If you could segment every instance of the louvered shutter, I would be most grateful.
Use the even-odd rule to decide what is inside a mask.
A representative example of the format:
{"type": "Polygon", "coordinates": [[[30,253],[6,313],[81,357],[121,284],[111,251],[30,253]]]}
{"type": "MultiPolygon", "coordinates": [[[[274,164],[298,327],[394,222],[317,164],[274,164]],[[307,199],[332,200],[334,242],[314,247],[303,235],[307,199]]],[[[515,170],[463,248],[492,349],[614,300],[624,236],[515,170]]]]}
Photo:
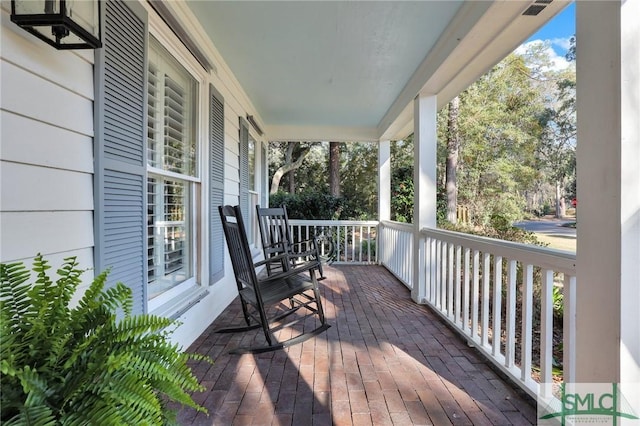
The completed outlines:
{"type": "Polygon", "coordinates": [[[221,279],[224,275],[224,237],[222,225],[219,214],[218,207],[223,204],[224,200],[224,100],[211,84],[210,87],[210,116],[209,121],[210,129],[210,195],[210,284],[212,284],[221,279]]]}
{"type": "Polygon", "coordinates": [[[103,48],[96,51],[95,78],[96,95],[94,108],[95,114],[95,207],[95,266],[97,273],[110,267],[108,286],[120,281],[132,288],[134,299],[133,313],[138,314],[146,311],[146,287],[147,277],[146,254],[146,149],[146,77],[147,19],[146,12],[139,4],[131,2],[108,1],[103,3],[105,8],[104,41],[103,48]]]}
{"type": "Polygon", "coordinates": [[[240,205],[245,226],[250,230],[249,217],[250,217],[249,212],[250,207],[249,204],[249,152],[248,148],[249,142],[249,130],[247,121],[244,118],[240,117],[239,133],[240,141],[240,145],[239,149],[240,155],[240,205]]]}

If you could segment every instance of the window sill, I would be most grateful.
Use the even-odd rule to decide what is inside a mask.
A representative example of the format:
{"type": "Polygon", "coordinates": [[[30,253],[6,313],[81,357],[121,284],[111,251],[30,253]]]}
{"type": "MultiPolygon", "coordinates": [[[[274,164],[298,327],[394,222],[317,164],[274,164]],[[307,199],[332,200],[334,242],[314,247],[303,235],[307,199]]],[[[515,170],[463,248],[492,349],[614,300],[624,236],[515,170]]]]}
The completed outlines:
{"type": "Polygon", "coordinates": [[[178,318],[192,307],[198,303],[209,294],[208,290],[198,285],[196,285],[172,299],[150,312],[150,314],[162,317],[174,319],[178,318]]]}

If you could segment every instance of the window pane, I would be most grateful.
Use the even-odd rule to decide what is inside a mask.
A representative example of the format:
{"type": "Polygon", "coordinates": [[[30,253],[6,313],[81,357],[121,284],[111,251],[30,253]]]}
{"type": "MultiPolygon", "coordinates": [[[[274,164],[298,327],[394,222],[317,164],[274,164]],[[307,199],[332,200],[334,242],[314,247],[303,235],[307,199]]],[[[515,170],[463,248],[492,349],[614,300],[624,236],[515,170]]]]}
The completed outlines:
{"type": "Polygon", "coordinates": [[[256,180],[255,171],[255,146],[256,144],[254,139],[249,135],[248,146],[248,157],[249,179],[249,190],[255,191],[255,178],[256,180]]]}
{"type": "Polygon", "coordinates": [[[158,176],[149,176],[148,181],[148,293],[150,299],[173,287],[189,278],[193,275],[191,268],[192,263],[190,225],[191,220],[189,210],[191,205],[190,198],[191,186],[189,182],[165,178],[158,176]]]}
{"type": "Polygon", "coordinates": [[[196,176],[196,122],[197,82],[155,39],[151,38],[149,57],[148,90],[148,164],[153,167],[190,176],[196,176]]]}

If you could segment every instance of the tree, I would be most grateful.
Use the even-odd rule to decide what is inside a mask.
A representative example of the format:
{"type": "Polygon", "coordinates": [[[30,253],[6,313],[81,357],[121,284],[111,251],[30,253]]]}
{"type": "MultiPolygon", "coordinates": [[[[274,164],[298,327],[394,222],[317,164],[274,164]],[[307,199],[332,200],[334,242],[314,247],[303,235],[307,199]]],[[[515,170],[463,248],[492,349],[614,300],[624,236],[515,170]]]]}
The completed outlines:
{"type": "Polygon", "coordinates": [[[303,146],[299,152],[297,158],[293,160],[294,149],[300,144],[296,142],[286,142],[286,150],[284,158],[284,164],[279,167],[274,173],[272,179],[270,194],[274,194],[278,192],[281,179],[286,173],[290,173],[299,168],[303,163],[311,148],[309,145],[303,146]]]}
{"type": "Polygon", "coordinates": [[[378,188],[377,184],[378,166],[378,144],[368,142],[344,144],[341,150],[341,194],[345,201],[345,207],[349,215],[354,218],[367,219],[377,217],[378,188]]]}
{"type": "MultiPolygon", "coordinates": [[[[509,223],[523,216],[523,192],[533,184],[537,175],[535,153],[542,127],[537,118],[544,107],[538,91],[530,77],[530,71],[522,56],[511,54],[461,94],[459,107],[458,128],[460,140],[457,172],[458,201],[469,208],[472,221],[477,225],[490,225],[494,217],[502,217],[509,223]]],[[[439,141],[448,141],[446,127],[440,119],[439,141]]],[[[447,152],[446,147],[438,152],[447,152]]],[[[441,165],[446,160],[441,157],[441,165]]]]}
{"type": "Polygon", "coordinates": [[[570,46],[565,56],[566,60],[571,62],[575,62],[576,58],[576,37],[575,35],[570,38],[570,46]]]}
{"type": "Polygon", "coordinates": [[[445,185],[447,198],[447,220],[454,224],[457,222],[457,174],[458,158],[460,142],[460,137],[458,129],[459,97],[455,96],[449,104],[448,130],[447,133],[447,148],[446,171],[446,181],[445,185]]]}
{"type": "Polygon", "coordinates": [[[340,142],[329,142],[329,190],[331,195],[335,197],[340,197],[340,142]]]}
{"type": "Polygon", "coordinates": [[[567,71],[557,83],[556,102],[545,109],[540,118],[541,124],[544,128],[539,149],[539,154],[542,167],[546,168],[548,179],[555,186],[556,201],[556,217],[563,217],[565,213],[565,188],[571,183],[567,181],[575,174],[576,116],[575,93],[575,72],[567,71]]]}

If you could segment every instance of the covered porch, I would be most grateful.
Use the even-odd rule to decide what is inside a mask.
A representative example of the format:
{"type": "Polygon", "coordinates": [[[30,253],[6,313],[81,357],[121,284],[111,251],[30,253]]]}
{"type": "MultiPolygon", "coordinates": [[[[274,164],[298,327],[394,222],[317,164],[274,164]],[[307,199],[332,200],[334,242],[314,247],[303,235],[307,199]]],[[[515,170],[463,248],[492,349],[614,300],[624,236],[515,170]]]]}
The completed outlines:
{"type": "Polygon", "coordinates": [[[242,321],[240,306],[235,300],[192,345],[188,350],[211,356],[215,364],[199,363],[192,367],[208,391],[194,395],[195,400],[208,409],[210,417],[187,408],[180,411],[178,419],[182,425],[228,425],[249,424],[272,425],[312,425],[472,424],[477,425],[492,424],[515,425],[536,423],[535,401],[492,367],[490,363],[429,308],[414,303],[407,288],[383,266],[343,264],[326,268],[327,278],[320,283],[328,320],[332,326],[327,332],[285,350],[255,355],[229,355],[228,351],[248,339],[263,339],[263,335],[255,331],[234,335],[213,333],[214,328],[242,321]]]}

